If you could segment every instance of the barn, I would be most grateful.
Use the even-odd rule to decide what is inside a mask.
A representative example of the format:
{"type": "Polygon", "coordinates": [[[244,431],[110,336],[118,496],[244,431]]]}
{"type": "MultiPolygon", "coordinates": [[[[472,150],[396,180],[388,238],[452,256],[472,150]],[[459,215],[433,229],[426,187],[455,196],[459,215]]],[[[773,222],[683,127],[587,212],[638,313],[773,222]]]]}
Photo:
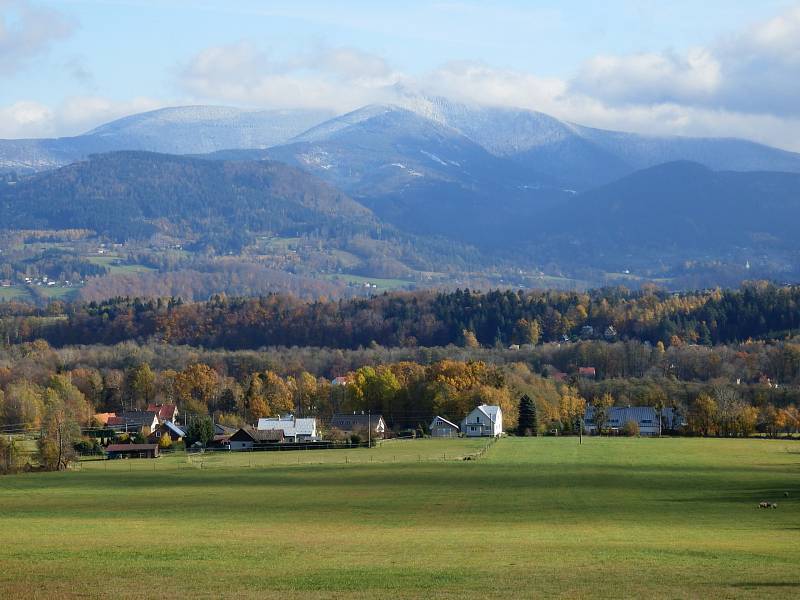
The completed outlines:
{"type": "Polygon", "coordinates": [[[450,438],[458,436],[460,430],[459,426],[440,416],[436,416],[433,420],[430,425],[431,436],[437,438],[450,438]]]}

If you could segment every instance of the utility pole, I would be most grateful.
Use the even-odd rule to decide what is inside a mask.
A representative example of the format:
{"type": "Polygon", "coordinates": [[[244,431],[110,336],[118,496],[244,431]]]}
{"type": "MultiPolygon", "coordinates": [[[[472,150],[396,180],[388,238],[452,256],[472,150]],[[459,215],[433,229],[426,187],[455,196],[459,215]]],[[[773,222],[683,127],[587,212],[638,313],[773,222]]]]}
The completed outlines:
{"type": "Polygon", "coordinates": [[[368,448],[371,448],[371,410],[368,410],[368,448]]]}
{"type": "Polygon", "coordinates": [[[583,423],[583,419],[580,415],[578,418],[579,438],[579,445],[582,445],[582,439],[583,423]]]}

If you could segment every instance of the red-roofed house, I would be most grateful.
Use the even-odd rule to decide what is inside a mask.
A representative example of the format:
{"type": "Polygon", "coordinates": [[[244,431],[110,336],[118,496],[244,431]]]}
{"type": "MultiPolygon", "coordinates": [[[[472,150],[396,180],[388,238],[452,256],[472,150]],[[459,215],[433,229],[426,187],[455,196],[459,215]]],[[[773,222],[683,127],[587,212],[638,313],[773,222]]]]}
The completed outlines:
{"type": "Polygon", "coordinates": [[[177,406],[173,404],[149,404],[146,410],[149,412],[155,412],[159,421],[159,422],[170,421],[174,422],[177,418],[178,414],[177,406]]]}
{"type": "Polygon", "coordinates": [[[595,367],[579,367],[579,374],[581,377],[592,378],[596,378],[596,371],[595,367]]]}

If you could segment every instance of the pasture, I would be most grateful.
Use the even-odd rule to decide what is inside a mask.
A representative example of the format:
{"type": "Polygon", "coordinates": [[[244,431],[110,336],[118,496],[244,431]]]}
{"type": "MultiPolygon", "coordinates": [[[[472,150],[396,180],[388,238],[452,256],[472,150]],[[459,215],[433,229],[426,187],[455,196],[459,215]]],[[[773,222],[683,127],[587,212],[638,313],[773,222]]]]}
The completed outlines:
{"type": "Polygon", "coordinates": [[[396,598],[667,597],[671,598],[796,597],[800,594],[800,443],[785,441],[693,439],[586,439],[581,447],[575,438],[505,439],[495,443],[479,461],[460,458],[479,450],[483,443],[470,440],[389,442],[375,449],[212,455],[200,459],[175,456],[155,460],[86,462],[77,471],[0,477],[0,510],[3,542],[0,546],[0,597],[241,598],[396,598]],[[761,510],[755,507],[761,500],[777,501],[778,510],[761,510]]]}

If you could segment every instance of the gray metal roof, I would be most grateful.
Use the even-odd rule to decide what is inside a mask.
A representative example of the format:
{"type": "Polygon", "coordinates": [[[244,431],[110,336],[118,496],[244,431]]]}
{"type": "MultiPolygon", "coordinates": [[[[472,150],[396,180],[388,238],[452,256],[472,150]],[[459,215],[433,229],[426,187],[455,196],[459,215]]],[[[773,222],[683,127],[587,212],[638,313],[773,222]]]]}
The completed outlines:
{"type": "Polygon", "coordinates": [[[476,409],[482,412],[494,423],[496,423],[500,412],[500,407],[493,405],[479,405],[476,409]]]}
{"type": "Polygon", "coordinates": [[[277,429],[281,429],[287,437],[293,437],[300,435],[315,436],[317,432],[317,424],[315,418],[296,418],[292,416],[275,418],[261,418],[258,420],[257,429],[262,430],[277,429]]]}
{"type": "Polygon", "coordinates": [[[171,432],[176,434],[179,438],[185,437],[186,433],[179,427],[171,421],[164,421],[163,426],[169,429],[171,432]]]}
{"type": "MultiPolygon", "coordinates": [[[[659,419],[657,411],[652,407],[611,407],[608,411],[605,425],[611,427],[618,426],[622,426],[629,421],[634,421],[641,426],[645,426],[658,425],[659,419]]],[[[586,425],[594,425],[594,407],[588,405],[584,418],[586,425]]]]}

